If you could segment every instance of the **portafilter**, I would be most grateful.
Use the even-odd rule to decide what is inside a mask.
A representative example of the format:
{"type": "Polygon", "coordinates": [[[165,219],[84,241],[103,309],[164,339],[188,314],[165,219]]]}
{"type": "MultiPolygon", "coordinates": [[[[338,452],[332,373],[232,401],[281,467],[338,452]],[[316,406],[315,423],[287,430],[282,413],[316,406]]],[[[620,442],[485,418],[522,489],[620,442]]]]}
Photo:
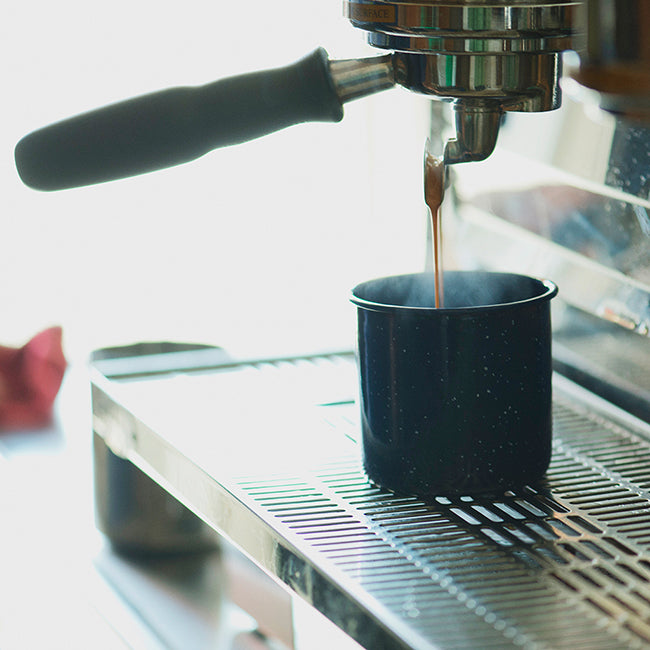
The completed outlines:
{"type": "Polygon", "coordinates": [[[178,87],[124,101],[53,124],[29,134],[18,143],[15,154],[17,168],[24,183],[38,190],[57,190],[128,177],[193,160],[218,147],[240,143],[302,121],[341,121],[344,103],[397,85],[428,96],[453,102],[456,126],[456,137],[447,143],[443,154],[446,164],[486,159],[494,149],[504,111],[547,111],[560,106],[561,53],[580,46],[583,2],[563,0],[345,0],[344,13],[353,25],[367,32],[369,44],[386,51],[384,55],[363,59],[330,61],[322,48],[288,67],[232,77],[197,87],[178,87]]]}

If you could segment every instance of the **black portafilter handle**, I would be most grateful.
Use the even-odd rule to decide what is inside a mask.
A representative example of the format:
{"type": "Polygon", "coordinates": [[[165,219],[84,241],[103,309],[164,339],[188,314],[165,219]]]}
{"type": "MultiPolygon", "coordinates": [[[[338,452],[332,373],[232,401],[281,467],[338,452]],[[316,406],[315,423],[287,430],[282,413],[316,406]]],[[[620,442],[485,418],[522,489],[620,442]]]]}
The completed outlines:
{"type": "MultiPolygon", "coordinates": [[[[31,188],[48,191],[72,188],[133,176],[191,161],[216,148],[244,142],[298,123],[310,121],[337,122],[343,118],[342,102],[350,97],[342,96],[339,86],[333,80],[327,53],[321,48],[290,66],[227,78],[198,87],[177,87],[134,98],[70,118],[30,133],[17,144],[15,151],[16,166],[22,181],[31,188]]],[[[393,84],[391,79],[369,92],[375,92],[393,84]]]]}

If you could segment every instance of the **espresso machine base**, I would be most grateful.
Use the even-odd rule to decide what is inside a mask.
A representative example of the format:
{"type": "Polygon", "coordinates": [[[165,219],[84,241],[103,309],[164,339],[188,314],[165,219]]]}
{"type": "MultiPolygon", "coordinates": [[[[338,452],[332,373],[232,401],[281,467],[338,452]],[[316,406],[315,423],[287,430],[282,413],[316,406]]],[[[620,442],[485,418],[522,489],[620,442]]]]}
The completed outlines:
{"type": "Polygon", "coordinates": [[[234,362],[134,377],[110,378],[110,368],[98,366],[93,375],[93,415],[95,436],[120,456],[131,461],[289,590],[366,648],[642,648],[650,641],[650,426],[557,374],[554,381],[554,454],[545,482],[494,495],[443,495],[425,500],[384,490],[369,482],[361,465],[354,357],[348,354],[328,354],[304,358],[234,362]]]}

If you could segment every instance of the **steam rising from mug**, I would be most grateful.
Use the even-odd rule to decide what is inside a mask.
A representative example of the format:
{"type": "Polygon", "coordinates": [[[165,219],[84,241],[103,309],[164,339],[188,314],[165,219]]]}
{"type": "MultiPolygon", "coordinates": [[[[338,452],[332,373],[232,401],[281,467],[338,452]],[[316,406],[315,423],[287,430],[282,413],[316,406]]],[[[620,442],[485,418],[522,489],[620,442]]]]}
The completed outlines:
{"type": "MultiPolygon", "coordinates": [[[[479,273],[446,272],[446,277],[452,279],[446,288],[444,309],[477,308],[521,302],[523,296],[536,297],[537,293],[547,291],[548,287],[534,279],[523,276],[517,276],[517,283],[514,283],[512,274],[500,274],[496,273],[486,274],[489,281],[478,281],[479,273]]],[[[364,300],[370,303],[417,309],[434,309],[434,277],[432,273],[424,273],[415,278],[410,275],[391,276],[361,285],[364,300]]]]}

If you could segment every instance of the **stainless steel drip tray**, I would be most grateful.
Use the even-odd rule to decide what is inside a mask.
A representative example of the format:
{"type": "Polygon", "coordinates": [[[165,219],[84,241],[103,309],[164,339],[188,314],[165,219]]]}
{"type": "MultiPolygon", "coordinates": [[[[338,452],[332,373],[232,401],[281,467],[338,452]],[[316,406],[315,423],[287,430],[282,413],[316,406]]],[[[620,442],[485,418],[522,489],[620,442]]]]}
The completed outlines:
{"type": "Polygon", "coordinates": [[[353,402],[356,377],[352,356],[334,355],[300,360],[232,365],[221,370],[117,383],[97,374],[93,380],[94,427],[114,451],[131,459],[265,569],[367,648],[639,648],[650,644],[650,427],[558,376],[555,383],[554,457],[545,484],[489,497],[441,496],[427,501],[379,489],[367,480],[360,463],[357,408],[353,402]]]}

